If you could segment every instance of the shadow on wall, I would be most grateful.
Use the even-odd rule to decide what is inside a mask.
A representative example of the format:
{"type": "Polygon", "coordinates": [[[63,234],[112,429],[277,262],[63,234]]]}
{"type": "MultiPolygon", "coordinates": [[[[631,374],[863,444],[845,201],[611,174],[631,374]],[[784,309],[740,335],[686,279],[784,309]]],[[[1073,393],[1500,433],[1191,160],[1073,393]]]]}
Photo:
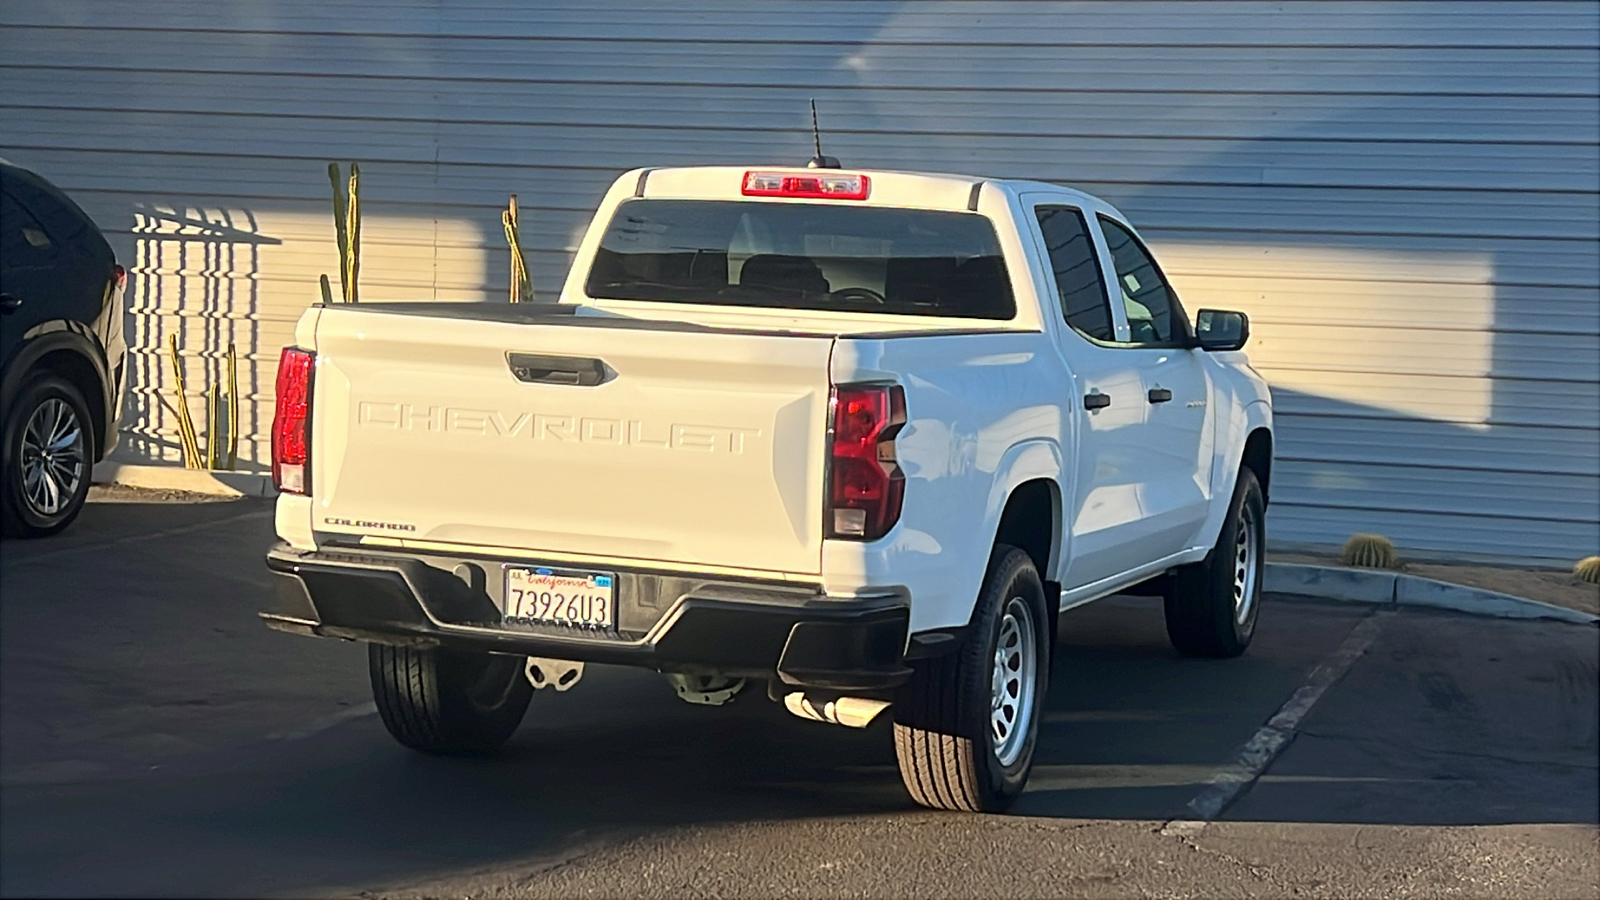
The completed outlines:
{"type": "Polygon", "coordinates": [[[261,352],[276,353],[276,347],[263,347],[258,324],[261,247],[282,242],[261,232],[254,212],[141,202],[134,205],[130,275],[133,286],[125,318],[131,371],[123,415],[123,437],[115,456],[124,460],[182,462],[183,452],[178,436],[178,398],[167,348],[169,335],[177,338],[186,389],[183,398],[205,451],[212,428],[207,419],[206,388],[226,384],[226,355],[230,343],[237,349],[240,402],[240,470],[260,469],[248,445],[251,437],[264,431],[255,399],[272,392],[262,384],[261,352]]]}
{"type": "MultiPolygon", "coordinates": [[[[929,78],[925,102],[912,109],[892,89],[905,89],[905,39],[952,39],[911,8],[836,62],[856,75],[865,110],[858,114],[923,136],[919,144],[891,147],[862,127],[833,136],[835,153],[863,164],[969,171],[980,139],[946,127],[963,115],[984,118],[1008,143],[983,155],[987,174],[1069,183],[1104,197],[1127,213],[1155,247],[1188,308],[1238,308],[1252,316],[1251,359],[1273,385],[1279,408],[1279,449],[1270,528],[1278,546],[1327,547],[1354,531],[1382,531],[1415,556],[1434,554],[1567,564],[1600,548],[1600,208],[1593,50],[1573,47],[1530,58],[1505,35],[1483,35],[1483,47],[1445,45],[1435,34],[1450,10],[1423,5],[1340,11],[1334,37],[1308,31],[1305,46],[1261,45],[1258,65],[1219,45],[1201,16],[1195,38],[1136,64],[1119,48],[1089,44],[1052,48],[1060,62],[1046,79],[1027,67],[956,54],[929,78]],[[940,86],[999,86],[997,71],[1030,94],[993,98],[1026,120],[999,118],[940,86]]],[[[1268,34],[1316,11],[1278,11],[1256,23],[1268,34]]]]}
{"type": "Polygon", "coordinates": [[[1436,238],[1315,236],[1275,234],[1256,245],[1156,241],[1190,310],[1208,306],[1243,309],[1252,315],[1251,360],[1273,386],[1279,425],[1278,462],[1270,523],[1274,545],[1287,549],[1318,549],[1357,531],[1380,531],[1417,557],[1442,556],[1565,566],[1600,547],[1600,445],[1600,359],[1595,308],[1583,305],[1584,287],[1532,284],[1528,259],[1508,260],[1487,251],[1462,249],[1495,242],[1461,237],[1442,247],[1436,238]]]}
{"type": "MultiPolygon", "coordinates": [[[[228,344],[236,345],[241,413],[236,471],[261,473],[269,467],[274,384],[279,349],[294,342],[295,324],[309,305],[319,302],[318,275],[326,273],[337,286],[339,262],[326,200],[251,202],[227,193],[227,187],[197,180],[195,200],[162,202],[142,194],[77,192],[81,203],[105,228],[119,259],[131,261],[127,324],[131,378],[115,461],[142,464],[182,464],[176,400],[167,338],[177,336],[183,361],[187,403],[197,432],[206,433],[206,386],[225,376],[228,344]]],[[[485,289],[485,235],[472,223],[413,211],[420,204],[394,201],[387,192],[406,192],[413,182],[394,178],[386,165],[362,166],[375,200],[364,200],[361,284],[364,298],[375,301],[482,300],[495,295],[485,289]]]]}

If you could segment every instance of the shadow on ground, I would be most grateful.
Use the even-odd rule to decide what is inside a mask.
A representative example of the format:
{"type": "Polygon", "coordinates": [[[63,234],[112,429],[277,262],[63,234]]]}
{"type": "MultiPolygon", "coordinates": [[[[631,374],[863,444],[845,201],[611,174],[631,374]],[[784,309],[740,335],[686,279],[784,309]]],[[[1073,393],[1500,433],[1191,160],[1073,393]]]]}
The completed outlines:
{"type": "MultiPolygon", "coordinates": [[[[574,692],[538,694],[521,731],[503,753],[488,759],[424,757],[394,746],[375,717],[350,714],[368,700],[359,646],[269,633],[252,616],[268,582],[258,557],[270,538],[265,504],[90,507],[84,540],[1,555],[0,698],[0,893],[261,893],[380,883],[563,853],[575,846],[682,826],[845,819],[869,823],[916,813],[899,787],[886,720],[862,732],[795,720],[754,690],[726,708],[687,707],[652,673],[596,666],[574,692]],[[330,715],[344,721],[299,738],[266,739],[310,728],[330,715]]],[[[1225,817],[1284,822],[1435,825],[1598,822],[1595,629],[1406,612],[1388,615],[1372,649],[1306,719],[1300,736],[1263,780],[1225,817]]],[[[1158,602],[1120,597],[1066,614],[1032,784],[1015,811],[1019,816],[1159,821],[1184,815],[1184,805],[1369,610],[1278,599],[1265,606],[1256,645],[1239,661],[1182,660],[1166,644],[1158,602]]]]}

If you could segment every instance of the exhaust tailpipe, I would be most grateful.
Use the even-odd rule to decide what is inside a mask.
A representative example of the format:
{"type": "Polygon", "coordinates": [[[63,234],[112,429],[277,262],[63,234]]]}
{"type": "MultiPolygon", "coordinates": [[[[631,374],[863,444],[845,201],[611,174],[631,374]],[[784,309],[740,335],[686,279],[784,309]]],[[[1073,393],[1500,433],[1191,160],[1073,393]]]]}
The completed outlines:
{"type": "Polygon", "coordinates": [[[880,713],[890,705],[890,701],[855,697],[839,697],[827,700],[814,699],[801,692],[794,692],[784,695],[784,704],[791,713],[801,718],[856,728],[865,728],[880,713]]]}

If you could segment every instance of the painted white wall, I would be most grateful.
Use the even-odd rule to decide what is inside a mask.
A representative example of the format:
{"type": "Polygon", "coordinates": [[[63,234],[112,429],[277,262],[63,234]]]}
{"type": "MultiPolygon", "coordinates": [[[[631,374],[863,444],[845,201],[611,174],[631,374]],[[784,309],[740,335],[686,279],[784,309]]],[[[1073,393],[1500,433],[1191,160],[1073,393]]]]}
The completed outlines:
{"type": "Polygon", "coordinates": [[[366,216],[364,298],[494,300],[504,297],[508,264],[497,215],[509,192],[519,193],[536,292],[552,299],[588,213],[616,172],[640,165],[803,161],[810,154],[806,99],[818,99],[829,153],[860,165],[1035,178],[1080,186],[1119,205],[1154,243],[1190,309],[1224,305],[1252,313],[1254,360],[1278,389],[1280,448],[1270,535],[1279,544],[1336,543],[1354,530],[1382,531],[1413,552],[1569,560],[1600,548],[1600,15],[1594,3],[728,2],[322,2],[20,0],[0,6],[0,154],[52,178],[96,217],[133,271],[129,336],[138,343],[122,458],[178,460],[162,341],[179,333],[193,386],[230,339],[240,346],[243,385],[257,402],[242,468],[264,467],[275,356],[323,272],[337,276],[325,167],[330,159],[362,161],[366,216]]]}

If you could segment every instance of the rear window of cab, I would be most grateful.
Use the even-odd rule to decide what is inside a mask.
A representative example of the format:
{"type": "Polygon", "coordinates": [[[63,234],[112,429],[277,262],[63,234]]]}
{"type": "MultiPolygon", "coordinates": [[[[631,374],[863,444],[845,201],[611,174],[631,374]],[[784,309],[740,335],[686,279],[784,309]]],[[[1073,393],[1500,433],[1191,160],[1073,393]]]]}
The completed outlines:
{"type": "Polygon", "coordinates": [[[1016,305],[996,232],[988,219],[975,213],[814,203],[647,199],[632,199],[619,205],[606,229],[584,287],[590,298],[750,307],[1005,320],[1015,317],[1016,305]]]}

